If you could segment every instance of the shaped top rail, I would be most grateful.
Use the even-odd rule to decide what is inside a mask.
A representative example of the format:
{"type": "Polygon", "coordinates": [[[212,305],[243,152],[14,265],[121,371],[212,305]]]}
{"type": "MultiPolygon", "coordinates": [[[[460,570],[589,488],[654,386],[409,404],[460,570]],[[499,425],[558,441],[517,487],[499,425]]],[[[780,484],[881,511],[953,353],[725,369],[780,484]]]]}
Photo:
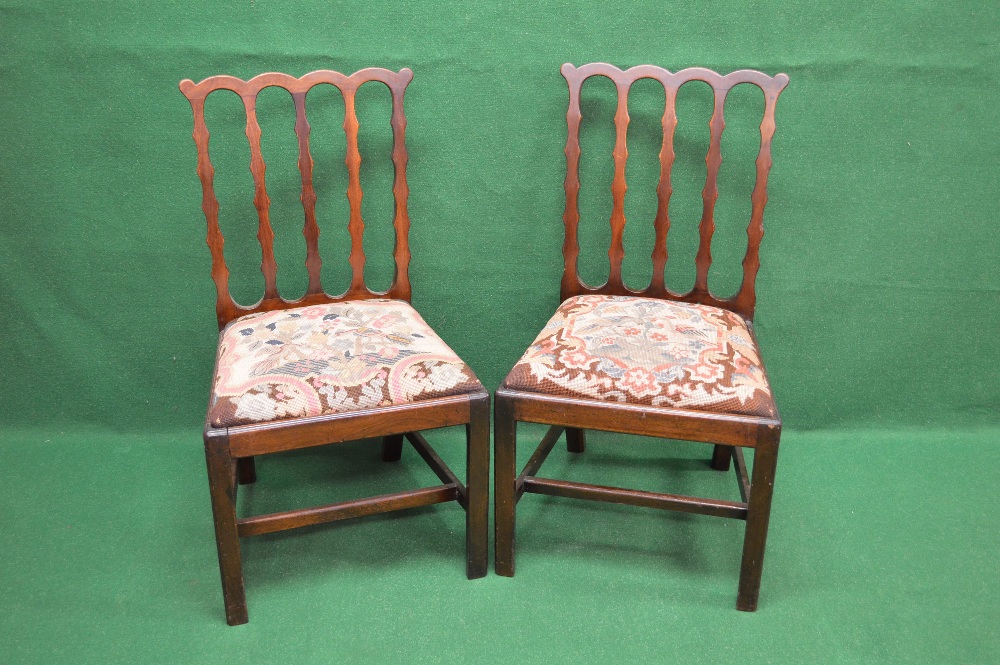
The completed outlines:
{"type": "Polygon", "coordinates": [[[220,328],[235,318],[251,313],[345,300],[385,297],[409,300],[411,291],[408,275],[410,256],[408,241],[409,221],[407,208],[408,190],[406,179],[405,118],[403,100],[406,88],[412,79],[412,70],[404,68],[397,72],[381,68],[366,68],[349,75],[330,70],[318,70],[297,78],[284,73],[263,73],[248,80],[226,75],[213,76],[196,83],[186,78],[178,86],[191,104],[194,116],[194,139],[198,152],[198,173],[203,189],[202,207],[208,224],[207,240],[212,256],[212,275],[217,291],[217,316],[220,328]],[[224,258],[224,239],[218,223],[218,201],[214,191],[214,170],[209,153],[209,134],[204,115],[205,99],[216,90],[231,90],[241,97],[246,113],[246,133],[250,146],[250,169],[254,182],[254,203],[258,213],[258,237],[262,251],[261,269],[265,283],[264,296],[253,306],[243,307],[233,300],[228,287],[229,271],[224,258]],[[302,181],[302,201],[305,220],[303,231],[307,246],[306,264],[309,280],[306,294],[298,300],[286,300],[278,294],[273,243],[274,235],[269,216],[270,202],[266,187],[266,169],[261,150],[261,132],[256,115],[256,96],[267,87],[282,87],[292,95],[296,115],[295,130],[299,151],[298,166],[302,181]],[[321,261],[318,245],[319,229],[315,214],[316,195],[312,177],[313,162],[309,147],[310,126],[306,117],[306,94],[318,84],[332,84],[342,91],[345,105],[344,129],[347,140],[346,163],[349,175],[347,195],[350,203],[349,231],[351,238],[349,261],[352,271],[351,284],[343,294],[332,296],[325,292],[321,283],[321,261]],[[388,292],[373,292],[364,282],[363,220],[361,215],[360,154],[358,147],[358,122],[355,111],[355,97],[358,87],[370,81],[382,82],[391,90],[392,114],[395,216],[394,278],[388,292]]]}
{"type": "Polygon", "coordinates": [[[766,185],[771,163],[771,143],[775,129],[774,115],[777,98],[788,83],[788,76],[782,73],[772,77],[756,70],[738,70],[725,75],[703,68],[689,68],[674,72],[654,65],[640,65],[624,70],[606,63],[591,63],[577,67],[567,62],[560,70],[569,85],[568,132],[565,152],[567,160],[565,224],[564,265],[561,293],[562,299],[581,294],[637,295],[706,304],[732,310],[752,321],[755,304],[755,281],[759,266],[759,247],[763,234],[763,211],[767,200],[766,185]],[[711,241],[715,230],[714,210],[718,195],[717,181],[721,160],[721,137],[725,126],[723,113],[726,95],[733,86],[743,83],[755,84],[763,91],[765,99],[764,117],[760,126],[761,141],[756,163],[756,180],[753,192],[747,251],[743,261],[743,279],[737,295],[727,299],[718,298],[708,289],[708,274],[711,263],[711,241]],[[615,168],[612,186],[611,245],[609,249],[610,271],[608,281],[600,287],[591,287],[583,283],[578,274],[579,244],[578,240],[579,210],[580,98],[583,83],[592,76],[605,76],[615,83],[618,99],[615,117],[616,138],[613,154],[615,168]],[[667,235],[670,227],[669,202],[672,193],[671,174],[674,158],[674,133],[677,124],[676,93],[683,84],[697,80],[708,84],[713,88],[714,110],[709,124],[711,133],[708,155],[706,183],[702,193],[703,211],[699,227],[700,242],[696,260],[696,278],[693,290],[683,294],[673,292],[664,285],[664,272],[667,260],[667,235]],[[660,177],[657,189],[658,204],[654,225],[653,275],[648,287],[637,291],[627,287],[622,280],[622,265],[624,257],[624,201],[626,192],[625,165],[627,158],[628,94],[633,82],[645,78],[658,80],[665,89],[665,107],[662,120],[663,140],[660,156],[660,177]]]}

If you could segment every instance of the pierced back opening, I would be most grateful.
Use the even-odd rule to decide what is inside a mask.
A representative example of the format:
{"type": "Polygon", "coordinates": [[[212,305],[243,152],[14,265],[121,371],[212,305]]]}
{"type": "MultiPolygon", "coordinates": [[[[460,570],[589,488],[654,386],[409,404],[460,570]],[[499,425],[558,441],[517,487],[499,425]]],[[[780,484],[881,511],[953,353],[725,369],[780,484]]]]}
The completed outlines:
{"type": "Polygon", "coordinates": [[[688,68],[675,73],[650,65],[636,66],[624,71],[606,63],[593,63],[577,67],[567,63],[560,69],[569,86],[568,134],[565,152],[567,160],[564,256],[564,272],[561,285],[561,299],[581,294],[634,295],[705,304],[728,309],[752,320],[755,306],[755,281],[759,266],[759,248],[763,233],[763,213],[767,198],[766,185],[771,163],[771,143],[775,129],[774,116],[777,98],[788,83],[787,74],[770,77],[754,70],[739,70],[724,76],[704,68],[688,68]],[[724,105],[728,91],[741,82],[754,84],[764,92],[765,106],[760,129],[761,140],[756,162],[756,180],[752,195],[751,219],[747,228],[748,243],[743,262],[743,278],[737,294],[727,299],[717,297],[709,290],[708,277],[712,261],[711,244],[715,229],[714,212],[718,196],[718,175],[722,160],[721,143],[724,126],[724,105]],[[614,177],[611,188],[613,199],[611,218],[610,270],[607,282],[599,287],[590,287],[580,279],[578,271],[579,244],[578,239],[579,223],[580,95],[583,82],[593,76],[605,76],[616,85],[618,99],[615,117],[614,177]],[[714,102],[710,131],[706,181],[702,194],[703,206],[699,230],[700,239],[696,259],[696,276],[693,288],[688,293],[675,293],[666,287],[664,274],[668,257],[667,240],[670,224],[671,172],[675,156],[674,136],[677,125],[676,102],[678,89],[685,83],[694,79],[712,86],[714,102]],[[628,288],[623,281],[625,210],[628,113],[628,95],[633,82],[645,78],[653,79],[664,85],[665,105],[662,121],[663,139],[660,155],[660,175],[657,190],[657,209],[654,220],[653,274],[649,286],[639,291],[628,288]]]}
{"type": "Polygon", "coordinates": [[[212,275],[217,291],[216,311],[220,329],[234,319],[252,313],[317,304],[369,298],[410,299],[407,197],[405,130],[406,122],[403,106],[404,91],[412,78],[412,70],[405,68],[397,72],[379,68],[369,68],[347,75],[328,70],[315,71],[298,78],[279,73],[262,74],[247,81],[231,76],[212,76],[196,84],[190,80],[181,81],[180,88],[191,104],[194,116],[194,139],[198,153],[198,173],[203,189],[202,207],[208,224],[207,240],[212,256],[212,275]],[[219,204],[213,188],[214,169],[209,154],[209,133],[205,120],[205,99],[213,92],[222,89],[230,90],[241,96],[246,114],[246,134],[250,147],[250,168],[254,184],[254,203],[258,216],[258,237],[262,252],[261,271],[264,277],[264,295],[254,306],[244,307],[235,302],[229,290],[229,271],[224,258],[224,238],[219,226],[219,204]],[[298,146],[298,163],[302,184],[301,202],[303,207],[308,285],[304,297],[287,301],[278,293],[273,231],[269,216],[270,206],[265,177],[266,168],[261,149],[261,132],[256,113],[257,95],[264,89],[272,86],[286,89],[293,98],[296,119],[294,128],[298,146]],[[322,261],[319,252],[319,229],[316,218],[316,193],[313,181],[313,161],[309,146],[310,127],[306,114],[306,95],[313,86],[325,83],[335,85],[343,95],[345,107],[344,129],[347,141],[348,197],[350,206],[349,229],[351,244],[349,259],[352,275],[349,287],[340,295],[326,294],[321,281],[322,261]],[[384,292],[373,291],[366,285],[364,277],[365,256],[363,246],[364,223],[361,215],[360,154],[358,147],[358,121],[355,111],[355,96],[359,86],[369,81],[379,81],[391,90],[393,150],[395,214],[393,224],[395,232],[394,256],[395,272],[390,288],[384,292]]]}

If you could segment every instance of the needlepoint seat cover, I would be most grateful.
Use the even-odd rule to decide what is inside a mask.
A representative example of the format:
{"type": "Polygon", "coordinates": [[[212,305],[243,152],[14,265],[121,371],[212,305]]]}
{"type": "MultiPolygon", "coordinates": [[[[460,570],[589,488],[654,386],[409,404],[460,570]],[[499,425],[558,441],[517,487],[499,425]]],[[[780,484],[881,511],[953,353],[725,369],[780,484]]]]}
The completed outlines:
{"type": "Polygon", "coordinates": [[[373,407],[406,404],[440,397],[478,392],[483,389],[474,373],[405,300],[372,299],[326,304],[252,314],[233,321],[222,331],[217,372],[214,382],[209,419],[214,428],[355,411],[373,407]]]}
{"type": "Polygon", "coordinates": [[[711,306],[631,296],[582,295],[566,299],[507,377],[505,385],[514,390],[570,397],[764,417],[777,416],[771,392],[755,341],[744,319],[735,313],[711,306]]]}

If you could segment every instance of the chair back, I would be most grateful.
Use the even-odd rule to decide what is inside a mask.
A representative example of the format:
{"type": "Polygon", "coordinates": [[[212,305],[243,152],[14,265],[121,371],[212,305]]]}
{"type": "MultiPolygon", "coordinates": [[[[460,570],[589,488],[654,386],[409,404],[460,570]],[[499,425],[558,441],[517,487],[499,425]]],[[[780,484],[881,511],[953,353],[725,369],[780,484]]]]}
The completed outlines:
{"type": "Polygon", "coordinates": [[[577,67],[567,63],[560,69],[569,86],[568,135],[565,151],[567,160],[565,224],[564,271],[561,286],[561,299],[581,294],[634,295],[705,304],[731,310],[752,321],[755,304],[755,281],[759,266],[759,248],[763,233],[763,212],[767,200],[766,185],[771,163],[771,143],[775,128],[774,116],[777,98],[789,81],[785,73],[770,77],[758,71],[740,70],[724,76],[705,68],[689,68],[673,73],[657,66],[641,65],[624,71],[606,63],[592,63],[577,67]],[[727,299],[718,298],[708,289],[708,273],[712,262],[711,243],[715,228],[714,209],[718,196],[717,180],[721,161],[721,139],[725,124],[723,112],[727,92],[739,83],[751,83],[762,89],[765,99],[763,120],[760,126],[761,141],[756,163],[756,182],[753,190],[747,249],[743,262],[743,279],[736,295],[727,299]],[[608,281],[600,287],[587,286],[579,277],[577,264],[579,255],[578,228],[580,217],[578,205],[580,141],[580,93],[583,83],[592,76],[606,76],[616,85],[618,101],[614,118],[616,133],[614,152],[613,204],[611,218],[610,271],[608,281]],[[700,242],[696,257],[696,277],[693,289],[687,293],[675,293],[666,287],[664,274],[667,260],[667,235],[670,227],[669,204],[672,191],[671,172],[674,159],[674,133],[677,123],[675,103],[679,87],[692,80],[704,81],[713,88],[714,108],[710,123],[710,140],[707,158],[707,177],[703,192],[703,209],[699,229],[700,242]],[[628,96],[631,85],[640,78],[656,79],[664,86],[665,108],[662,120],[663,140],[660,155],[660,176],[657,190],[658,206],[654,221],[655,244],[652,255],[653,275],[649,286],[640,291],[628,288],[621,277],[624,256],[623,235],[625,225],[624,202],[626,190],[625,169],[627,156],[628,96]]]}
{"type": "Polygon", "coordinates": [[[194,116],[194,138],[198,153],[197,171],[203,188],[202,207],[208,223],[207,241],[212,255],[212,275],[217,291],[217,316],[220,329],[233,319],[252,313],[349,300],[372,298],[410,299],[408,229],[406,166],[408,158],[404,143],[406,121],[403,108],[404,93],[412,77],[412,70],[405,68],[397,72],[379,68],[367,68],[349,75],[327,70],[314,71],[299,78],[279,73],[262,74],[247,81],[231,76],[212,76],[196,84],[190,80],[181,81],[179,88],[190,102],[194,116]],[[261,269],[265,287],[262,299],[252,306],[244,307],[235,302],[229,291],[229,272],[223,253],[224,239],[219,226],[219,204],[213,188],[214,169],[209,154],[209,133],[205,120],[205,101],[209,94],[220,89],[234,91],[242,100],[246,114],[246,133],[250,146],[250,168],[254,183],[254,202],[258,215],[258,238],[262,251],[261,269]],[[274,234],[269,217],[270,202],[265,183],[266,166],[261,151],[261,130],[256,117],[256,99],[261,90],[272,86],[286,89],[292,96],[296,116],[295,129],[298,145],[298,167],[301,174],[308,283],[305,295],[297,300],[286,300],[279,295],[277,287],[277,267],[274,254],[274,234]],[[345,105],[344,129],[347,141],[346,163],[349,177],[348,184],[351,282],[344,294],[332,296],[325,292],[321,283],[321,259],[318,246],[319,230],[316,219],[316,194],[313,184],[313,161],[309,147],[310,127],[306,114],[306,95],[317,84],[332,84],[342,92],[345,105]],[[360,155],[358,147],[358,122],[355,110],[355,92],[367,81],[379,81],[390,89],[392,97],[392,114],[395,215],[394,278],[387,292],[373,292],[364,281],[365,256],[363,246],[364,223],[361,214],[360,155]]]}

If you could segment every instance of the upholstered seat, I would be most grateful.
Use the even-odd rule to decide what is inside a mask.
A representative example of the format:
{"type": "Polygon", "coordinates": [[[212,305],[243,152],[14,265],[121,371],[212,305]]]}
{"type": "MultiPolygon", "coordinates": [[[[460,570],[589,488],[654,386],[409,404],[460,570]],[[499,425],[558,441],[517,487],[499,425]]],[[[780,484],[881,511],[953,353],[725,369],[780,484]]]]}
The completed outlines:
{"type": "Polygon", "coordinates": [[[646,405],[769,417],[777,415],[768,381],[754,340],[743,318],[732,312],[711,306],[629,296],[586,295],[567,298],[505,380],[505,387],[522,391],[646,405]]]}
{"type": "Polygon", "coordinates": [[[253,314],[232,321],[223,331],[209,417],[213,428],[353,411],[380,406],[404,404],[452,395],[467,394],[483,390],[475,375],[406,301],[372,299],[319,305],[253,314]]]}

